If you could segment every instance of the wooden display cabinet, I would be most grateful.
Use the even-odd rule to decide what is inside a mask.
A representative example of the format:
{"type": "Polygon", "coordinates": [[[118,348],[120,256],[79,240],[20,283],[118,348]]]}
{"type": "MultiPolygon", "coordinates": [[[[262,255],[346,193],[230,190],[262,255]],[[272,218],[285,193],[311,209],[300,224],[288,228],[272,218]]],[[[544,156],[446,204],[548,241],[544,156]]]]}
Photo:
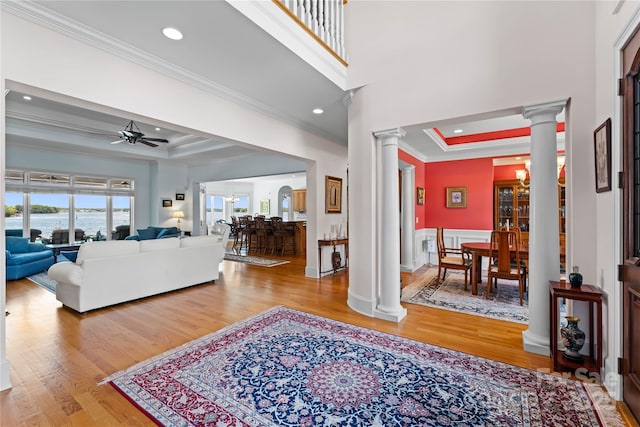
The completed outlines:
{"type": "MultiPolygon", "coordinates": [[[[511,227],[518,227],[521,231],[521,235],[523,242],[528,242],[530,206],[530,192],[528,187],[523,187],[518,180],[494,181],[494,229],[498,229],[508,224],[511,227]]],[[[563,185],[558,185],[558,204],[559,210],[558,215],[560,238],[560,246],[561,257],[564,257],[566,223],[565,218],[565,196],[564,177],[561,177],[560,183],[563,185]]],[[[529,186],[529,181],[525,181],[525,185],[529,186]]]]}
{"type": "Polygon", "coordinates": [[[292,190],[293,208],[293,212],[306,212],[306,189],[299,190],[292,190]]]}

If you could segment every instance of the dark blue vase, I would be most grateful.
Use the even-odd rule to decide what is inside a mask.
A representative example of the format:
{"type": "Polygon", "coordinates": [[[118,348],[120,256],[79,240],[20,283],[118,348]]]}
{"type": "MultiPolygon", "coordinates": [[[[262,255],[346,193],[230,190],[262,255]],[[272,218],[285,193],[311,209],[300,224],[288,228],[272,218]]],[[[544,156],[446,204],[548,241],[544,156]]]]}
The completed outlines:
{"type": "Polygon", "coordinates": [[[571,285],[571,287],[575,288],[579,288],[582,284],[583,278],[582,274],[578,272],[578,266],[574,266],[573,269],[572,273],[569,274],[569,281],[571,285]]]}
{"type": "Polygon", "coordinates": [[[583,357],[579,352],[583,346],[585,341],[585,334],[582,330],[578,328],[579,317],[567,316],[566,319],[568,323],[561,328],[562,343],[565,347],[563,355],[566,359],[577,361],[582,361],[583,357]]]}

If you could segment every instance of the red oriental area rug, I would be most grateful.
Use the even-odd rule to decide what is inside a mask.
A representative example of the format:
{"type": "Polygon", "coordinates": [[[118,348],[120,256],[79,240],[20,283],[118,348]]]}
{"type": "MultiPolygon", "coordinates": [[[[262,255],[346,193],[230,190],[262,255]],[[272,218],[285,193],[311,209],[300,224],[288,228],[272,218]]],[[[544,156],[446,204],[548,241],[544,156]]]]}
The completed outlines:
{"type": "Polygon", "coordinates": [[[446,426],[624,426],[614,407],[588,393],[588,386],[580,382],[540,372],[524,369],[281,307],[277,307],[136,365],[105,379],[159,425],[174,426],[446,426]]]}

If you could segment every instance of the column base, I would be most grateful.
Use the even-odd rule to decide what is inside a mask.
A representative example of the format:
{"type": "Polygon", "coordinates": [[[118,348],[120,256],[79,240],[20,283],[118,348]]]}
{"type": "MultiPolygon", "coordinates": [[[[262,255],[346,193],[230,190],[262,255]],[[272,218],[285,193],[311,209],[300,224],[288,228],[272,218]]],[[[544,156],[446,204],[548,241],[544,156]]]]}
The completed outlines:
{"type": "Polygon", "coordinates": [[[525,351],[546,356],[550,355],[550,337],[543,337],[533,334],[530,330],[526,330],[522,332],[523,342],[523,346],[525,351]]]}
{"type": "Polygon", "coordinates": [[[401,264],[400,266],[400,270],[403,272],[408,272],[412,273],[416,271],[418,268],[417,266],[413,265],[401,264]]]}
{"type": "Polygon", "coordinates": [[[347,304],[350,308],[358,313],[365,315],[369,317],[373,317],[373,313],[374,307],[373,302],[362,297],[354,294],[349,290],[348,295],[347,304]]]}
{"type": "Polygon", "coordinates": [[[305,277],[316,278],[320,278],[319,269],[315,267],[305,267],[305,277]]]}
{"type": "Polygon", "coordinates": [[[404,318],[406,317],[407,312],[406,308],[400,306],[398,310],[390,311],[385,311],[378,308],[374,309],[373,313],[373,317],[381,319],[398,323],[404,318]]]}
{"type": "Polygon", "coordinates": [[[0,390],[8,389],[12,387],[10,379],[10,365],[8,359],[0,360],[0,390]]]}

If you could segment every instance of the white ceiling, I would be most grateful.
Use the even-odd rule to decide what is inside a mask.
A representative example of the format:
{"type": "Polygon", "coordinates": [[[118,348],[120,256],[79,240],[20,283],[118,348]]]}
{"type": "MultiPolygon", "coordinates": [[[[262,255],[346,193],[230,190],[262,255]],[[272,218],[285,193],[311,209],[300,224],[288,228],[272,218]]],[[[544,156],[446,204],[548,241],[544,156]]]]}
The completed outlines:
{"type": "MultiPolygon", "coordinates": [[[[2,7],[9,12],[19,10],[22,16],[45,19],[73,36],[88,37],[113,52],[116,45],[122,55],[195,81],[204,82],[224,96],[276,118],[339,143],[347,145],[347,109],[344,102],[345,92],[315,70],[224,1],[39,1],[35,2],[2,2],[2,7]],[[184,32],[184,39],[177,42],[163,38],[161,28],[172,25],[184,32]],[[311,112],[316,107],[324,108],[325,113],[317,116],[311,112]]],[[[6,97],[8,143],[28,144],[105,156],[147,159],[169,159],[191,165],[208,162],[267,155],[270,161],[282,161],[284,173],[304,166],[298,161],[288,159],[276,153],[265,153],[243,145],[138,115],[133,112],[113,111],[29,88],[9,91],[6,97]],[[157,148],[125,144],[110,145],[120,131],[132,118],[147,137],[167,138],[170,142],[157,148]],[[25,93],[33,96],[29,103],[23,99],[25,93]]],[[[430,130],[435,126],[446,137],[453,136],[453,129],[463,129],[465,134],[528,126],[519,111],[507,111],[438,123],[426,123],[403,127],[407,134],[401,147],[425,161],[432,161],[528,153],[528,142],[521,139],[474,144],[464,144],[448,147],[430,130]]]]}

